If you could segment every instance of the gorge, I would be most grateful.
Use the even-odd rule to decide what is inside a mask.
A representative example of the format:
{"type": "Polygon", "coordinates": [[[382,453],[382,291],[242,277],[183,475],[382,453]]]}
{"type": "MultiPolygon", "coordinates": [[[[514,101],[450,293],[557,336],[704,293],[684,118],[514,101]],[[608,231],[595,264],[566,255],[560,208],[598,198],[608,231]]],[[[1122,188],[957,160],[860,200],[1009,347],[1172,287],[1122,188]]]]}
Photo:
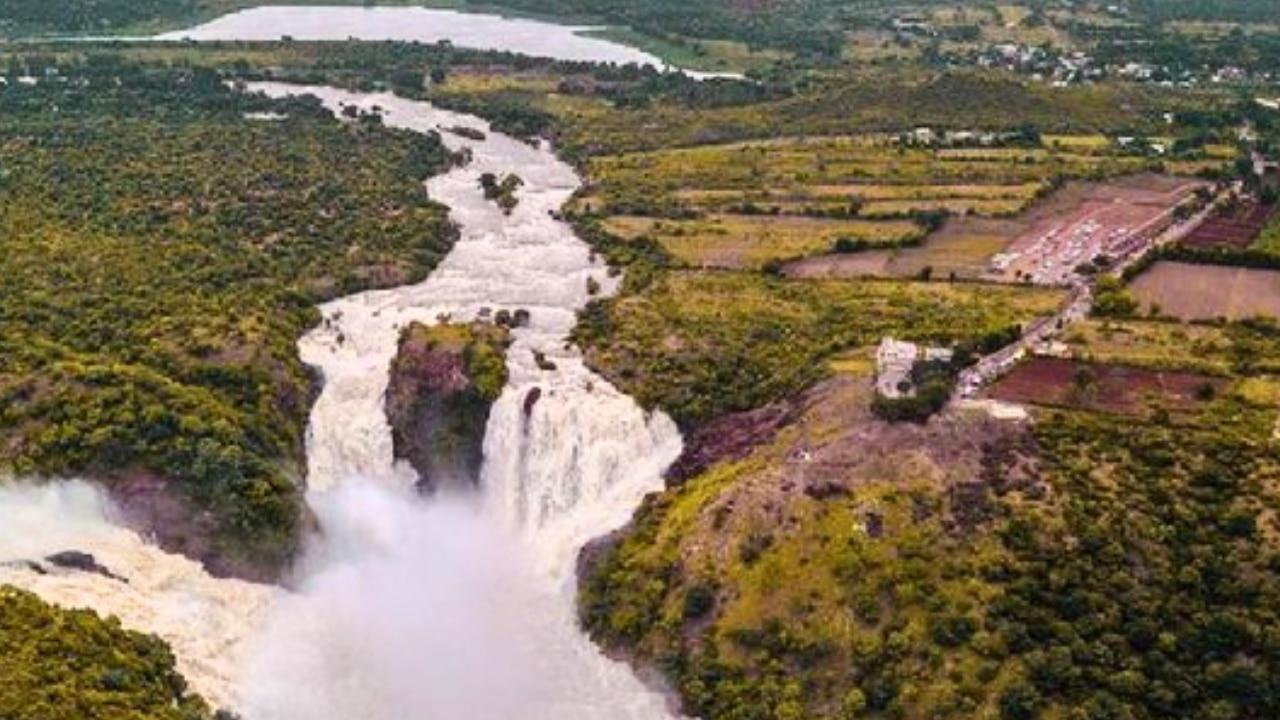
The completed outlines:
{"type": "Polygon", "coordinates": [[[566,338],[592,291],[611,293],[618,281],[555,214],[580,181],[546,146],[529,145],[493,131],[478,119],[395,97],[265,83],[247,88],[270,95],[315,94],[337,115],[347,105],[380,115],[387,125],[422,132],[467,126],[482,133],[443,132],[444,143],[470,160],[428,182],[429,195],[449,207],[461,239],[424,283],[341,298],[322,307],[324,322],[300,342],[301,357],[324,377],[308,431],[308,500],[319,522],[288,591],[210,578],[195,563],[164,554],[111,523],[110,508],[87,484],[13,490],[0,507],[31,531],[5,534],[0,557],[28,558],[91,547],[99,563],[128,582],[93,573],[38,573],[18,563],[0,567],[0,581],[34,590],[47,600],[118,615],[127,627],[156,633],[172,644],[187,680],[212,702],[254,719],[385,717],[657,718],[667,716],[665,698],[643,685],[625,665],[607,659],[578,631],[573,610],[575,560],[581,546],[625,523],[644,494],[661,488],[661,473],[681,451],[675,423],[661,413],[648,413],[589,370],[566,338]],[[484,439],[484,460],[479,493],[443,493],[426,500],[415,492],[416,474],[395,459],[384,405],[387,377],[401,330],[411,322],[470,321],[501,311],[526,311],[529,322],[512,330],[507,385],[493,407],[484,439]],[[508,215],[483,197],[478,178],[484,173],[518,174],[524,181],[518,206],[508,215]],[[74,534],[45,532],[65,524],[68,506],[83,517],[74,534]]]}

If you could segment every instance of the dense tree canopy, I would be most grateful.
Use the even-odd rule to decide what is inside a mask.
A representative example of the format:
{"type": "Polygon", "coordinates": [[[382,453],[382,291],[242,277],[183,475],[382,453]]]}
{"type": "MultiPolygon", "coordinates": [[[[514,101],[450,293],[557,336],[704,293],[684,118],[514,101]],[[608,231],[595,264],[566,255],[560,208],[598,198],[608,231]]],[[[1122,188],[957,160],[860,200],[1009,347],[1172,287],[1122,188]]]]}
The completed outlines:
{"type": "Polygon", "coordinates": [[[110,479],[143,470],[171,478],[198,507],[213,511],[221,529],[220,554],[273,568],[288,558],[297,537],[302,439],[312,382],[296,357],[295,341],[316,319],[315,302],[369,286],[403,283],[421,277],[449,247],[451,234],[442,209],[428,201],[419,180],[437,172],[447,160],[436,137],[390,131],[369,120],[343,125],[312,101],[271,102],[234,93],[212,72],[152,72],[99,59],[32,86],[0,86],[0,297],[0,464],[20,474],[87,474],[110,479]]]}
{"type": "Polygon", "coordinates": [[[0,586],[0,717],[11,720],[209,720],[212,716],[204,701],[189,692],[182,677],[176,672],[172,653],[158,638],[122,629],[117,619],[104,619],[89,610],[65,610],[44,603],[35,596],[8,586],[0,586]]]}

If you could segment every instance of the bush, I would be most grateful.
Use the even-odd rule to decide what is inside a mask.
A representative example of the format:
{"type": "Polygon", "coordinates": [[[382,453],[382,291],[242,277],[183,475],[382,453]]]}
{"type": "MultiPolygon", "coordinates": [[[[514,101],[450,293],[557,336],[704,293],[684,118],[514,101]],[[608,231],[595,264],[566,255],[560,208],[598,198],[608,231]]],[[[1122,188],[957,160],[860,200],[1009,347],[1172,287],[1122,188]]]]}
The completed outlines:
{"type": "Polygon", "coordinates": [[[1018,682],[1012,685],[1001,695],[999,707],[1002,720],[1033,720],[1036,716],[1040,700],[1038,694],[1032,686],[1022,682],[1018,682]]]}
{"type": "Polygon", "coordinates": [[[715,592],[713,587],[704,583],[699,583],[690,587],[686,592],[683,604],[683,617],[687,620],[696,620],[705,617],[714,608],[716,600],[715,592]]]}

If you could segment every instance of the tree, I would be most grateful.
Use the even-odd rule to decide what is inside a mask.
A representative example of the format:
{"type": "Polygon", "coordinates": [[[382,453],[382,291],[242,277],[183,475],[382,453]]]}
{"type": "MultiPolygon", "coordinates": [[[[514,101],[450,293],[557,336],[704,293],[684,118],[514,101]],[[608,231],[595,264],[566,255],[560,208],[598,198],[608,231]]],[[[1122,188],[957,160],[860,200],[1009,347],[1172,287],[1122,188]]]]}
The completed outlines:
{"type": "Polygon", "coordinates": [[[1097,379],[1096,374],[1088,367],[1083,366],[1076,369],[1072,377],[1072,383],[1077,391],[1083,393],[1090,389],[1095,383],[1097,379]]]}
{"type": "Polygon", "coordinates": [[[1002,695],[1000,699],[1000,715],[1003,720],[1034,720],[1040,700],[1039,694],[1032,686],[1024,681],[1019,681],[1011,685],[1002,695]]]}

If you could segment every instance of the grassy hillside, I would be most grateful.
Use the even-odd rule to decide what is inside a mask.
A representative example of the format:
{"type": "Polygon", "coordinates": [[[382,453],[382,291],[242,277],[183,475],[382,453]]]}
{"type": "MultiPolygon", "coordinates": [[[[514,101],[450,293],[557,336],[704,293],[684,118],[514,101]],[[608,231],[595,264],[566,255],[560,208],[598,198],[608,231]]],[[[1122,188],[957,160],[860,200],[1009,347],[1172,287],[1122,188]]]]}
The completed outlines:
{"type": "Polygon", "coordinates": [[[690,711],[709,719],[730,718],[1247,718],[1272,716],[1280,707],[1275,677],[1280,583],[1274,514],[1280,454],[1270,437],[1275,405],[1239,393],[1219,400],[1188,428],[1103,415],[1047,413],[1033,427],[983,418],[981,411],[952,411],[926,426],[891,426],[870,418],[866,386],[857,379],[836,379],[803,396],[798,413],[772,440],[740,460],[730,459],[646,502],[626,535],[591,565],[580,601],[583,620],[597,641],[662,670],[676,684],[690,711]]]}
{"type": "Polygon", "coordinates": [[[643,290],[593,304],[585,311],[573,337],[586,351],[588,362],[647,407],[662,407],[687,429],[731,411],[748,410],[801,391],[828,373],[826,361],[843,350],[876,344],[884,334],[926,341],[980,345],[985,338],[1052,312],[1063,299],[1060,292],[1023,288],[880,281],[830,282],[777,280],[760,274],[682,271],[662,274],[643,290]]]}
{"type": "Polygon", "coordinates": [[[1191,20],[1216,22],[1275,23],[1277,20],[1275,4],[1267,0],[1181,0],[1177,2],[1170,2],[1162,0],[1129,0],[1128,6],[1141,16],[1162,22],[1176,20],[1191,20]]]}

